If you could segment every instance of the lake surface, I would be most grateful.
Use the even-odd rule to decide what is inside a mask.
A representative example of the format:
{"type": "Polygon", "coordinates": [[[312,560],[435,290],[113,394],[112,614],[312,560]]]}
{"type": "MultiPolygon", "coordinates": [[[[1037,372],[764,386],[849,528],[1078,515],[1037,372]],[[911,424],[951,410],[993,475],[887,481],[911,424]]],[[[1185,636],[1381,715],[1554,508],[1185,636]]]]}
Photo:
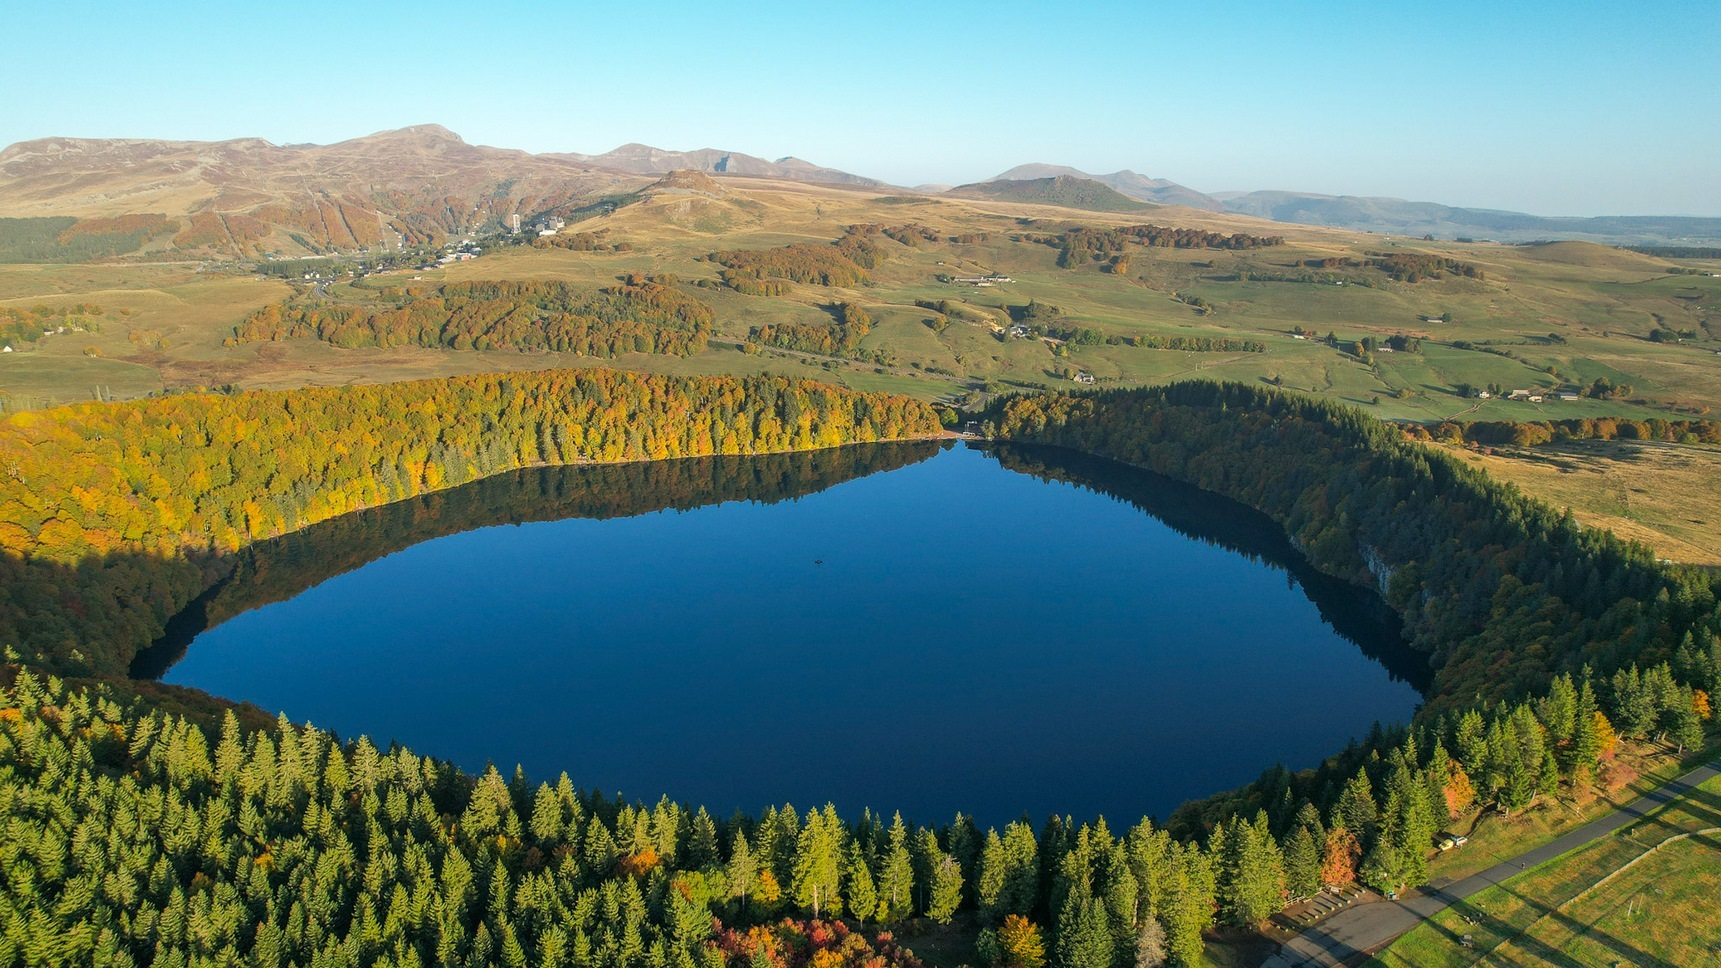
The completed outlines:
{"type": "Polygon", "coordinates": [[[1307,768],[1379,722],[1404,721],[1414,710],[1423,663],[1404,649],[1391,615],[1374,595],[1314,573],[1266,518],[1224,499],[1108,462],[1058,450],[923,444],[870,445],[808,454],[521,472],[337,520],[253,549],[230,579],[195,604],[133,669],[355,736],[362,734],[479,770],[490,760],[549,780],[565,769],[578,785],[653,801],[662,793],[722,814],[772,804],[864,806],[935,823],[965,810],[987,825],[1056,812],[1126,822],[1247,782],[1276,762],[1307,768]]]}

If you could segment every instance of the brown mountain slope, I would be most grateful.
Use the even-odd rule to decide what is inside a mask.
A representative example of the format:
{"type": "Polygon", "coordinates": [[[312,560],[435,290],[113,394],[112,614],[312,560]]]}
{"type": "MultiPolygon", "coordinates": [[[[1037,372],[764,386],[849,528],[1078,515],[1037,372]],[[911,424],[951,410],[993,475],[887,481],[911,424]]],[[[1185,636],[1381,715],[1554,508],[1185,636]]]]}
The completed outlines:
{"type": "Polygon", "coordinates": [[[678,170],[861,186],[879,183],[788,157],[772,162],[739,153],[715,151],[672,152],[631,144],[602,155],[543,154],[473,145],[439,125],[419,125],[328,145],[278,145],[256,138],[211,142],[123,139],[48,138],[14,144],[0,152],[0,209],[8,218],[167,216],[173,229],[138,242],[146,250],[172,248],[188,254],[285,255],[433,242],[507,223],[513,216],[566,215],[601,199],[639,190],[650,176],[678,170]]]}
{"type": "Polygon", "coordinates": [[[691,151],[671,151],[631,142],[599,155],[567,154],[547,156],[572,160],[611,169],[642,174],[660,174],[678,170],[691,170],[720,175],[744,175],[796,181],[881,187],[886,183],[839,170],[818,166],[791,156],[773,161],[741,153],[708,148],[691,151]]]}
{"type": "Polygon", "coordinates": [[[13,217],[64,215],[94,217],[159,212],[179,223],[171,244],[180,249],[244,254],[351,248],[399,242],[418,243],[475,230],[489,220],[573,209],[600,195],[637,189],[646,179],[567,158],[470,145],[442,127],[427,125],[386,132],[330,145],[275,145],[257,138],[218,142],[51,138],[15,144],[0,152],[0,210],[13,217]]]}

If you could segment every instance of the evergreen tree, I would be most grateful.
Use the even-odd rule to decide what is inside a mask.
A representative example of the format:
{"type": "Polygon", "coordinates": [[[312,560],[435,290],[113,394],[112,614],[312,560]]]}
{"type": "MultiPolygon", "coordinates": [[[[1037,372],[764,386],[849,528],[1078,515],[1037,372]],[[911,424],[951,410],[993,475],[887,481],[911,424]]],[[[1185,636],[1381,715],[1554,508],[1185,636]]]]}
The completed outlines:
{"type": "Polygon", "coordinates": [[[1033,832],[1026,822],[1016,821],[1007,825],[1003,841],[1006,867],[999,902],[1002,912],[1028,916],[1034,910],[1039,898],[1039,885],[1041,878],[1039,866],[1039,853],[1033,832]]]}
{"type": "Polygon", "coordinates": [[[879,898],[877,920],[891,925],[912,915],[913,908],[913,869],[909,846],[909,832],[900,815],[896,814],[889,829],[887,846],[876,881],[879,898]]]}
{"type": "Polygon", "coordinates": [[[841,912],[840,873],[843,832],[838,824],[833,806],[828,805],[824,813],[810,809],[799,835],[793,867],[791,891],[797,902],[817,920],[827,908],[834,913],[841,912]]]}
{"type": "Polygon", "coordinates": [[[976,903],[983,920],[992,923],[1000,922],[1006,912],[1002,903],[1007,871],[1007,857],[1003,841],[994,829],[989,829],[982,850],[975,885],[976,903]]]}
{"type": "Polygon", "coordinates": [[[1321,866],[1319,852],[1313,836],[1308,829],[1300,826],[1291,833],[1284,846],[1286,892],[1293,898],[1306,898],[1314,896],[1321,889],[1321,866]]]}
{"type": "Polygon", "coordinates": [[[1073,891],[1066,902],[1058,922],[1055,947],[1057,968],[1111,968],[1114,954],[1114,945],[1101,904],[1083,891],[1073,891]]]}
{"type": "Polygon", "coordinates": [[[744,832],[737,829],[732,842],[731,854],[726,866],[726,879],[730,896],[738,899],[741,907],[745,909],[749,895],[756,888],[759,870],[744,832]]]}
{"type": "Polygon", "coordinates": [[[696,813],[692,821],[687,847],[686,867],[697,870],[716,865],[719,861],[718,836],[715,823],[705,808],[701,806],[696,813]]]}
{"type": "Polygon", "coordinates": [[[843,889],[849,913],[858,921],[863,923],[877,911],[879,903],[878,895],[868,862],[859,842],[851,839],[845,852],[843,872],[843,889]]]}
{"type": "Polygon", "coordinates": [[[952,854],[943,854],[933,866],[931,873],[931,888],[927,916],[938,924],[948,924],[962,901],[963,878],[961,865],[952,854]]]}

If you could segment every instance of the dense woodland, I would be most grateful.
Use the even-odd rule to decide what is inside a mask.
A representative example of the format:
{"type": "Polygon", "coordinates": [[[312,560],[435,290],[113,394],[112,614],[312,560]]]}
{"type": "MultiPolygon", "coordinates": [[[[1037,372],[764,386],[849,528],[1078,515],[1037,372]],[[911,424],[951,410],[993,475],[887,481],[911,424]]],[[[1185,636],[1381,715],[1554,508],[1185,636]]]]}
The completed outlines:
{"type": "Polygon", "coordinates": [[[704,350],[713,324],[712,308],[675,287],[632,276],[620,285],[593,290],[561,282],[531,281],[449,283],[430,289],[391,290],[382,294],[389,307],[321,301],[272,304],[251,314],[234,329],[236,343],[312,337],[343,347],[414,345],[461,350],[507,349],[567,352],[604,358],[635,352],[690,356],[704,350]]]}
{"type": "Polygon", "coordinates": [[[290,598],[333,577],[427,540],[484,527],[575,518],[605,519],[634,516],[666,509],[686,510],[729,501],[768,503],[795,499],[845,481],[906,466],[930,458],[941,445],[931,441],[906,441],[871,447],[845,447],[744,456],[734,455],[583,465],[548,465],[501,473],[465,484],[330,518],[297,531],[256,542],[215,562],[219,577],[199,599],[169,622],[165,636],[133,661],[131,675],[152,678],[178,660],[193,636],[248,610],[290,598]]]}
{"type": "MultiPolygon", "coordinates": [[[[965,918],[987,965],[1084,968],[1197,963],[1210,925],[1258,925],[1290,899],[1354,880],[1387,890],[1423,882],[1436,834],[1477,805],[1509,810],[1622,782],[1621,743],[1698,744],[1721,673],[1716,586],[1704,571],[1660,566],[1646,550],[1591,531],[1352,409],[1253,387],[1192,382],[1153,389],[1005,398],[980,417],[990,436],[1066,447],[1144,467],[1259,508],[1322,571],[1376,589],[1402,615],[1407,639],[1433,666],[1428,702],[1412,727],[1379,731],[1306,773],[1272,770],[1243,790],[1184,808],[1165,826],[1056,817],[982,832],[961,814],[945,826],[787,806],[719,820],[693,805],[615,801],[558,780],[463,775],[446,764],[289,724],[166,712],[125,684],[67,684],[14,664],[0,707],[0,963],[34,965],[267,965],[916,966],[895,935],[965,918]]],[[[0,538],[6,642],[28,668],[116,676],[171,615],[216,580],[237,573],[235,552],[301,530],[319,563],[347,537],[324,520],[525,466],[813,448],[934,432],[935,414],[910,400],[778,379],[685,379],[588,371],[500,375],[366,387],[190,397],[9,415],[0,426],[0,538]]],[[[805,483],[866,469],[841,463],[780,476],[805,483]]],[[[280,586],[254,569],[250,593],[235,587],[228,610],[280,586]]],[[[689,464],[690,500],[716,477],[689,464]]],[[[301,555],[279,580],[313,580],[301,555]]],[[[420,514],[425,501],[371,513],[420,514]]]]}
{"type": "Polygon", "coordinates": [[[1475,702],[1534,696],[1560,672],[1578,673],[1585,665],[1606,674],[1635,662],[1648,666],[1672,659],[1687,634],[1701,638],[1721,628],[1714,580],[1703,570],[1659,565],[1649,549],[1624,542],[1607,532],[1580,529],[1573,520],[1460,463],[1416,445],[1399,428],[1375,421],[1358,411],[1275,391],[1233,384],[1188,383],[1150,389],[1007,399],[990,416],[991,431],[1002,438],[1055,444],[1112,457],[1231,497],[1274,516],[1320,569],[1374,586],[1404,615],[1409,643],[1429,656],[1436,672],[1426,712],[1437,715],[1475,702]]]}
{"type": "MultiPolygon", "coordinates": [[[[751,295],[781,295],[787,292],[787,283],[792,282],[829,287],[853,287],[872,282],[871,270],[885,257],[874,238],[887,234],[886,227],[870,225],[849,226],[842,237],[828,244],[801,243],[770,249],[726,250],[709,253],[703,259],[723,267],[720,274],[722,281],[738,292],[751,295]]],[[[907,238],[908,228],[896,231],[907,238]]]]}
{"type": "Polygon", "coordinates": [[[774,378],[682,378],[591,370],[488,375],[392,384],[216,396],[186,395],[119,405],[86,405],[8,415],[0,423],[0,641],[19,648],[30,661],[63,672],[123,673],[133,652],[159,636],[165,623],[210,582],[216,560],[248,544],[350,512],[527,466],[798,450],[932,434],[940,428],[931,407],[904,397],[850,392],[822,384],[774,378]]]}
{"type": "Polygon", "coordinates": [[[1587,440],[1637,440],[1712,444],[1721,443],[1721,422],[1702,420],[1668,420],[1660,418],[1635,419],[1603,417],[1544,421],[1509,422],[1505,421],[1446,421],[1430,426],[1415,424],[1405,426],[1405,433],[1417,439],[1454,443],[1531,446],[1552,442],[1587,440]]]}
{"type": "Polygon", "coordinates": [[[1111,228],[1079,226],[1057,234],[1023,234],[1020,240],[1052,246],[1060,250],[1058,265],[1065,268],[1074,268],[1099,263],[1106,271],[1121,275],[1127,272],[1129,246],[1171,248],[1205,248],[1235,250],[1246,250],[1283,244],[1283,238],[1276,236],[1264,237],[1238,233],[1228,235],[1196,229],[1145,225],[1111,228]]]}
{"type": "Polygon", "coordinates": [[[831,307],[835,322],[829,325],[794,323],[772,324],[750,327],[749,341],[754,344],[823,355],[861,358],[866,356],[861,347],[861,342],[875,324],[874,318],[865,308],[850,302],[840,302],[831,307]]]}
{"type": "Polygon", "coordinates": [[[178,224],[159,214],[83,219],[70,217],[0,218],[0,263],[72,263],[98,260],[134,252],[150,240],[176,229],[178,224]]]}

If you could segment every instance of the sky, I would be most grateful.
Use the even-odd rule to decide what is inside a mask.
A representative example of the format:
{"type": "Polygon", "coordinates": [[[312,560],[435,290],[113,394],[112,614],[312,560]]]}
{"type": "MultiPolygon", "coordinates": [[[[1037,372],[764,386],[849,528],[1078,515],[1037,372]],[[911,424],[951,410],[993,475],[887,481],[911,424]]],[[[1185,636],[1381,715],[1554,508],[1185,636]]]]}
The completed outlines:
{"type": "Polygon", "coordinates": [[[788,155],[904,185],[975,182],[1027,161],[1063,164],[1102,174],[1125,168],[1206,191],[1273,189],[1397,197],[1549,215],[1721,215],[1721,3],[1298,3],[1090,3],[706,2],[694,3],[475,2],[247,3],[0,3],[0,145],[49,135],[329,143],[414,123],[441,123],[471,142],[534,151],[601,152],[630,141],[683,150],[710,146],[773,158],[788,155]]]}

